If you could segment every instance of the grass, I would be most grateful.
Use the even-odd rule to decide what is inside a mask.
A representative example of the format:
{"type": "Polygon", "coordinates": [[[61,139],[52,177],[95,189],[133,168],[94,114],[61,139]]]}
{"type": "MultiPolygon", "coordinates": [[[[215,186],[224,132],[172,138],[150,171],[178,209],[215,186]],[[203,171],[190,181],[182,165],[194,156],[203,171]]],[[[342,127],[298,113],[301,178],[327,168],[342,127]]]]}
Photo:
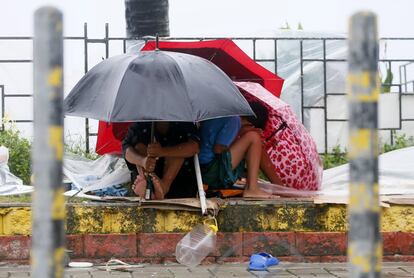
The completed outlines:
{"type": "Polygon", "coordinates": [[[346,149],[344,153],[339,146],[335,146],[332,150],[332,152],[330,153],[321,155],[321,157],[323,164],[323,169],[327,169],[342,165],[347,163],[348,161],[346,149]]]}
{"type": "Polygon", "coordinates": [[[0,196],[0,203],[30,203],[32,199],[31,196],[31,194],[26,194],[22,195],[6,196],[0,196]]]}
{"type": "Polygon", "coordinates": [[[412,146],[414,146],[414,137],[412,136],[409,137],[404,134],[400,135],[397,135],[395,131],[393,131],[394,143],[395,144],[384,144],[382,148],[382,153],[383,153],[395,150],[412,146]]]}
{"type": "MultiPolygon", "coordinates": [[[[32,201],[32,195],[30,194],[21,194],[23,195],[4,196],[0,196],[0,203],[4,204],[7,203],[31,203],[32,201]]],[[[91,201],[89,199],[81,198],[76,197],[76,198],[65,197],[65,202],[68,203],[82,203],[91,201]]]]}
{"type": "Polygon", "coordinates": [[[65,152],[80,156],[88,159],[95,160],[100,157],[99,156],[99,155],[93,152],[87,152],[85,148],[85,143],[84,139],[79,139],[75,141],[71,140],[70,135],[69,137],[67,136],[66,138],[68,142],[65,142],[65,152]]]}

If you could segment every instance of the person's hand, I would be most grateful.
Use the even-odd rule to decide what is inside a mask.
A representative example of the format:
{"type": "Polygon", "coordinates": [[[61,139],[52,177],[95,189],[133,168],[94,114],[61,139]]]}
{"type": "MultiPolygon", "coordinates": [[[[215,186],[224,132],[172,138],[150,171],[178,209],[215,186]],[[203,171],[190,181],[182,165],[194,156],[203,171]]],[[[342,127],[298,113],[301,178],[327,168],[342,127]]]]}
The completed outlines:
{"type": "Polygon", "coordinates": [[[163,155],[163,150],[162,146],[158,143],[152,143],[148,145],[147,150],[147,155],[151,157],[162,157],[163,155]]]}
{"type": "Polygon", "coordinates": [[[153,172],[155,169],[156,162],[156,158],[154,157],[150,157],[148,156],[144,158],[144,163],[143,168],[144,166],[145,171],[149,172],[153,172]]]}

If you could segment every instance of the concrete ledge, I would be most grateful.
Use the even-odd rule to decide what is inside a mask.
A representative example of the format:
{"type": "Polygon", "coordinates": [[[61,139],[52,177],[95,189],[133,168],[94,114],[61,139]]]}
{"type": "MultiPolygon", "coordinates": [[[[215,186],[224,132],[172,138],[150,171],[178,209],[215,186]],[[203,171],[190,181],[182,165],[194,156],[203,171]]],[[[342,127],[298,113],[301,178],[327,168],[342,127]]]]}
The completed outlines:
{"type": "MultiPolygon", "coordinates": [[[[268,252],[286,262],[346,262],[346,255],[347,235],[343,232],[237,232],[233,233],[218,233],[216,249],[203,263],[230,262],[242,262],[247,261],[251,254],[258,252],[268,252]]],[[[96,262],[104,262],[111,258],[116,258],[134,262],[162,263],[175,261],[175,247],[178,241],[183,237],[184,233],[141,233],[137,234],[107,234],[67,235],[67,248],[72,251],[72,259],[84,260],[96,262]]],[[[398,232],[386,232],[382,233],[384,244],[384,261],[414,261],[414,233],[398,232]]],[[[0,236],[0,261],[28,263],[31,238],[27,236],[0,236]]]]}
{"type": "MultiPolygon", "coordinates": [[[[222,206],[217,218],[220,231],[229,233],[244,232],[345,232],[347,228],[347,215],[346,206],[329,204],[317,205],[307,201],[277,201],[257,202],[229,201],[222,206]]],[[[88,204],[67,204],[67,234],[116,234],[159,233],[177,233],[188,232],[195,225],[203,221],[199,212],[177,211],[143,208],[136,204],[114,203],[92,203],[88,204]]],[[[30,204],[1,204],[0,209],[0,235],[31,235],[31,211],[30,204]]],[[[414,206],[404,205],[392,205],[391,207],[382,209],[381,231],[386,232],[414,232],[414,206]]]]}
{"type": "MultiPolygon", "coordinates": [[[[217,248],[205,261],[205,263],[246,261],[254,252],[268,252],[284,261],[299,262],[346,262],[347,232],[347,214],[345,205],[334,205],[330,204],[316,205],[309,201],[285,201],[279,200],[262,202],[228,201],[222,206],[218,215],[219,229],[217,248]]],[[[113,257],[133,262],[142,262],[159,263],[175,261],[174,255],[176,243],[195,225],[204,221],[199,212],[178,211],[144,208],[132,203],[88,203],[88,204],[67,204],[67,248],[73,251],[73,258],[98,262],[104,262],[113,257]]],[[[0,207],[0,261],[19,262],[27,263],[29,258],[31,225],[31,211],[30,204],[7,205],[3,203],[0,207]]],[[[414,207],[406,205],[395,205],[383,209],[381,226],[383,239],[385,261],[414,261],[414,207]]]]}

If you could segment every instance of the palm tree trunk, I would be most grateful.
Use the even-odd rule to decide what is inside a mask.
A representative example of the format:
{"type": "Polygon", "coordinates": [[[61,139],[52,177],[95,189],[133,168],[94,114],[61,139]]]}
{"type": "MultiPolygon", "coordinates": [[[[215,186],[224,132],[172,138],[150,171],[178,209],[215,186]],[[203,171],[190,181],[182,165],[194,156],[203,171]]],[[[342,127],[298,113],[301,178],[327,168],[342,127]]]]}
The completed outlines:
{"type": "Polygon", "coordinates": [[[165,36],[169,36],[169,5],[168,0],[125,0],[125,11],[127,38],[134,38],[146,36],[154,36],[158,33],[159,37],[165,36]]]}

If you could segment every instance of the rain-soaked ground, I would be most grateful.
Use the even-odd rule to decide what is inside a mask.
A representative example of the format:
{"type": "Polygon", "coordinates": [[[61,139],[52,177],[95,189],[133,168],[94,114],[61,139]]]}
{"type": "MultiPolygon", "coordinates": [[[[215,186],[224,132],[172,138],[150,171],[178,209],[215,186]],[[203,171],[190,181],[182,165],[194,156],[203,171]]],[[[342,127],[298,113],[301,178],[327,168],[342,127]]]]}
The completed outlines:
{"type": "MultiPolygon", "coordinates": [[[[120,278],[125,277],[150,277],[154,278],[169,277],[189,277],[193,278],[210,277],[221,277],[225,278],[232,277],[325,277],[349,277],[346,263],[282,263],[278,266],[271,267],[266,271],[259,271],[251,272],[247,270],[247,264],[239,264],[207,265],[201,266],[191,269],[176,264],[166,265],[141,265],[127,269],[123,271],[106,271],[104,266],[96,266],[89,268],[66,268],[65,277],[77,278],[116,277],[120,278]]],[[[382,277],[414,277],[414,263],[397,263],[384,263],[382,270],[382,277]]],[[[30,277],[30,270],[28,266],[21,266],[5,265],[0,268],[0,277],[7,277],[11,278],[18,277],[30,277]]]]}

